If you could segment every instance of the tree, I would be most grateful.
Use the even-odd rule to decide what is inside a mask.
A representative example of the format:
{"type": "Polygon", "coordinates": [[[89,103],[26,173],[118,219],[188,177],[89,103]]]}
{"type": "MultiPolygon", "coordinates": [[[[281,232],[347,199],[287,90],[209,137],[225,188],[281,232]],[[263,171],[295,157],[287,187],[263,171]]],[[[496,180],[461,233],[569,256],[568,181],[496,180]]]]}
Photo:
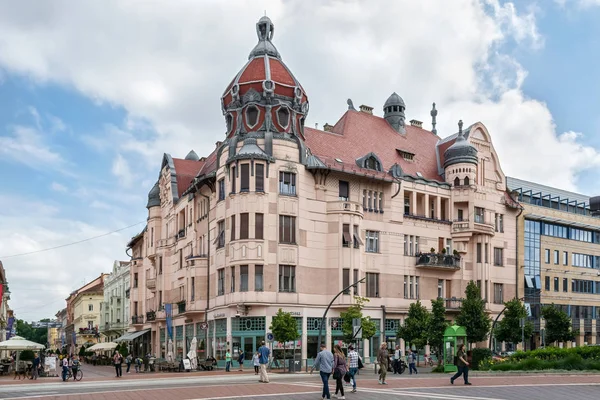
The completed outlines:
{"type": "Polygon", "coordinates": [[[571,321],[567,313],[559,309],[553,304],[542,307],[542,316],[545,320],[545,331],[546,343],[565,342],[572,340],[575,335],[572,330],[571,321]]]}
{"type": "MultiPolygon", "coordinates": [[[[527,319],[527,311],[523,303],[516,298],[505,303],[505,309],[503,315],[503,319],[498,322],[494,331],[495,338],[502,342],[507,342],[516,344],[522,342],[522,329],[520,325],[520,320],[523,318],[527,319]]],[[[526,321],[524,329],[524,336],[529,338],[533,332],[534,327],[530,321],[526,321]]]]}
{"type": "Polygon", "coordinates": [[[47,328],[33,328],[32,324],[20,319],[16,321],[16,329],[17,335],[22,337],[27,340],[46,345],[47,341],[47,328]]]}
{"type": "Polygon", "coordinates": [[[443,298],[432,300],[432,309],[428,329],[428,341],[430,346],[431,346],[438,356],[438,363],[441,363],[442,358],[440,357],[442,354],[444,339],[444,334],[448,324],[445,318],[446,310],[443,298]]]}
{"type": "Polygon", "coordinates": [[[288,312],[283,312],[281,307],[273,318],[270,327],[271,332],[273,333],[274,339],[284,345],[284,365],[285,363],[285,358],[286,342],[294,341],[300,337],[298,331],[296,319],[288,312]]]}
{"type": "Polygon", "coordinates": [[[362,335],[362,339],[369,339],[376,334],[376,324],[367,317],[363,317],[362,310],[366,302],[369,302],[369,299],[357,296],[354,297],[355,303],[346,310],[340,314],[342,321],[342,330],[345,343],[352,343],[354,334],[353,329],[353,319],[361,319],[362,335]]]}
{"type": "Polygon", "coordinates": [[[488,337],[491,325],[491,319],[485,311],[485,303],[481,296],[480,288],[471,280],[468,284],[465,293],[466,297],[463,301],[458,315],[456,321],[459,326],[463,326],[466,330],[468,343],[471,345],[477,342],[485,341],[488,337]]]}
{"type": "Polygon", "coordinates": [[[418,301],[410,305],[407,317],[404,321],[404,324],[399,327],[397,333],[397,338],[401,338],[417,349],[417,353],[420,349],[424,348],[427,343],[429,331],[428,327],[431,317],[429,311],[418,301]]]}

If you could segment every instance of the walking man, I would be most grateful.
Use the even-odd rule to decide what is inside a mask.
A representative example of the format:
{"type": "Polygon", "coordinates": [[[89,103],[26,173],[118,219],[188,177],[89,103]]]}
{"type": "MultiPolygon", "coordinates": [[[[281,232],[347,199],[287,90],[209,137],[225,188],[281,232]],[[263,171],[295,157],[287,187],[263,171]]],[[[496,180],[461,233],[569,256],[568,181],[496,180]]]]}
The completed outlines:
{"type": "Polygon", "coordinates": [[[37,380],[38,376],[38,370],[40,366],[40,359],[37,353],[34,353],[34,358],[32,362],[31,378],[29,379],[36,380],[37,380]]]}
{"type": "Polygon", "coordinates": [[[417,356],[414,351],[410,350],[409,351],[408,357],[409,367],[409,372],[412,376],[413,370],[416,375],[418,372],[416,368],[416,358],[417,356]]]}
{"type": "Polygon", "coordinates": [[[467,362],[467,358],[466,353],[464,349],[464,344],[460,344],[458,348],[457,359],[457,364],[458,370],[456,374],[450,379],[451,384],[454,384],[454,381],[462,375],[463,375],[465,385],[472,385],[468,380],[468,369],[469,363],[467,362]]]}
{"type": "Polygon", "coordinates": [[[130,374],[130,369],[132,362],[133,358],[131,354],[128,354],[127,358],[126,356],[126,364],[127,366],[126,373],[130,374]]]}
{"type": "Polygon", "coordinates": [[[243,350],[240,350],[240,353],[238,358],[239,366],[239,371],[243,371],[244,362],[245,358],[245,354],[243,350]]]}
{"type": "Polygon", "coordinates": [[[270,353],[269,348],[265,345],[265,341],[262,341],[259,350],[260,375],[259,382],[265,383],[269,383],[269,380],[267,372],[267,366],[269,361],[270,353]]]}
{"type": "Polygon", "coordinates": [[[333,369],[334,359],[333,353],[327,350],[325,345],[323,342],[320,347],[321,349],[316,358],[310,371],[311,375],[313,370],[317,368],[319,369],[321,379],[323,384],[322,395],[322,399],[331,399],[331,395],[329,390],[328,381],[333,369]]]}
{"type": "Polygon", "coordinates": [[[231,363],[232,361],[231,353],[228,349],[226,352],[226,357],[225,355],[226,361],[226,372],[230,372],[231,363]]]}
{"type": "Polygon", "coordinates": [[[69,363],[67,356],[64,356],[63,360],[62,358],[62,378],[63,382],[66,381],[68,373],[69,363]]]}
{"type": "Polygon", "coordinates": [[[348,349],[349,372],[353,389],[352,388],[352,393],[356,393],[356,380],[355,376],[358,371],[358,365],[359,355],[351,344],[348,349]]]}
{"type": "Polygon", "coordinates": [[[113,358],[113,362],[115,367],[116,375],[117,378],[122,376],[122,365],[121,365],[123,360],[121,355],[117,350],[113,358]]]}
{"type": "Polygon", "coordinates": [[[399,373],[400,373],[400,361],[401,355],[400,346],[396,344],[393,360],[392,366],[393,372],[394,374],[399,373]]]}
{"type": "Polygon", "coordinates": [[[386,381],[386,377],[388,368],[389,360],[389,356],[387,348],[387,343],[382,343],[377,358],[380,367],[379,376],[379,384],[387,385],[386,381]]]}

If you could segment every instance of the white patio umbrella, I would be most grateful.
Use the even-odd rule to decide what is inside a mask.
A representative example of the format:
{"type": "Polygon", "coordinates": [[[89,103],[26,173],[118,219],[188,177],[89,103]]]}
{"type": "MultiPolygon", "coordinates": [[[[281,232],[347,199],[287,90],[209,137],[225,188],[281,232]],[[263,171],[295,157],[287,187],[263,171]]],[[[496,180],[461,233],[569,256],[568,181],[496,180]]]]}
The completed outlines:
{"type": "Polygon", "coordinates": [[[95,344],[87,349],[87,351],[107,351],[115,349],[118,345],[117,343],[111,342],[107,342],[103,343],[99,343],[95,344]]]}
{"type": "Polygon", "coordinates": [[[196,337],[194,337],[191,342],[190,346],[190,350],[187,355],[190,360],[192,370],[196,370],[197,368],[197,341],[196,337]]]}
{"type": "Polygon", "coordinates": [[[0,342],[0,350],[41,350],[45,349],[45,346],[41,344],[27,340],[19,336],[13,336],[8,340],[0,342]]]}
{"type": "Polygon", "coordinates": [[[174,352],[172,339],[169,339],[167,346],[167,361],[169,362],[173,362],[174,360],[174,352]]]}

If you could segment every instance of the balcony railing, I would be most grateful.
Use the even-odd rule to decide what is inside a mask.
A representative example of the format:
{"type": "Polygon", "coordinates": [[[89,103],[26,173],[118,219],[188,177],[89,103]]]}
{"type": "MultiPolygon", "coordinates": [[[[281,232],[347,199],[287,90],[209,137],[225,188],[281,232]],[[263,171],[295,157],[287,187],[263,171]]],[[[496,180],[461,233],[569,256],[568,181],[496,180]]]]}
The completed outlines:
{"type": "Polygon", "coordinates": [[[430,267],[438,269],[453,270],[458,270],[460,267],[460,258],[456,256],[443,254],[427,253],[429,254],[422,254],[417,256],[417,260],[416,265],[419,267],[430,267]]]}
{"type": "Polygon", "coordinates": [[[419,220],[428,221],[446,224],[451,224],[451,221],[441,218],[443,219],[437,219],[439,218],[432,217],[425,215],[406,213],[404,213],[404,217],[415,219],[419,220]]]}
{"type": "Polygon", "coordinates": [[[349,213],[358,215],[363,216],[363,209],[362,204],[355,202],[343,200],[333,201],[327,202],[327,213],[349,213]]]}
{"type": "Polygon", "coordinates": [[[143,316],[132,316],[132,323],[133,325],[142,324],[144,323],[144,319],[143,316]]]}
{"type": "Polygon", "coordinates": [[[151,311],[146,313],[146,320],[147,322],[151,321],[155,321],[156,319],[156,313],[153,311],[151,311]]]}
{"type": "Polygon", "coordinates": [[[94,335],[98,334],[98,329],[94,328],[79,328],[79,334],[86,335],[94,335]]]}
{"type": "Polygon", "coordinates": [[[461,308],[463,300],[462,298],[458,298],[452,297],[454,298],[448,298],[444,299],[446,308],[448,310],[458,310],[461,308]]]}
{"type": "Polygon", "coordinates": [[[151,278],[146,280],[146,288],[149,289],[156,289],[156,278],[151,278]]]}

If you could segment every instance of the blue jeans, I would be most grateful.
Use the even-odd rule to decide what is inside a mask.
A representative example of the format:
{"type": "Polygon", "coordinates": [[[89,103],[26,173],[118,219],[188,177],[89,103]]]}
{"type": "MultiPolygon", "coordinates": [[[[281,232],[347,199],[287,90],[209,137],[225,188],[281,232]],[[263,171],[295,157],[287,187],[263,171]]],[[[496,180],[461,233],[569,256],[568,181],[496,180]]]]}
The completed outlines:
{"type": "Polygon", "coordinates": [[[62,368],[62,380],[65,381],[66,381],[66,380],[68,373],[68,367],[64,366],[62,368]]]}
{"type": "Polygon", "coordinates": [[[410,363],[409,366],[409,372],[411,375],[414,370],[415,374],[419,373],[418,372],[416,368],[415,363],[410,363]]]}
{"type": "Polygon", "coordinates": [[[358,368],[351,368],[350,367],[349,372],[351,379],[353,387],[353,389],[356,389],[356,384],[355,375],[358,371],[358,368]]]}
{"type": "Polygon", "coordinates": [[[320,376],[322,380],[323,385],[322,396],[324,398],[331,399],[330,391],[329,390],[328,381],[331,374],[332,373],[327,373],[320,371],[320,376]]]}
{"type": "Polygon", "coordinates": [[[231,361],[227,361],[226,364],[226,372],[230,372],[231,361]]]}
{"type": "Polygon", "coordinates": [[[450,379],[453,381],[460,377],[462,374],[464,379],[465,384],[468,383],[468,370],[469,370],[468,366],[458,366],[458,372],[450,379]]]}

